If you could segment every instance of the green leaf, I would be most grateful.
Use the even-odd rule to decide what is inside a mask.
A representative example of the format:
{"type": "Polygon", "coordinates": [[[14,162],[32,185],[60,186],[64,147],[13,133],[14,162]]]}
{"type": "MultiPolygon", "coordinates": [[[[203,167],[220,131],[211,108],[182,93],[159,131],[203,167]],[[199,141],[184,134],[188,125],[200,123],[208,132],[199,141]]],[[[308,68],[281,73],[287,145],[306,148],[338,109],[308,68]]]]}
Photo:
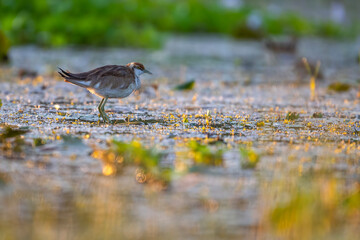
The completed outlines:
{"type": "Polygon", "coordinates": [[[335,82],[333,83],[328,86],[328,90],[338,92],[344,92],[348,91],[351,87],[351,85],[347,83],[337,82],[335,82]]]}
{"type": "Polygon", "coordinates": [[[240,150],[240,152],[242,156],[241,164],[242,168],[248,169],[252,169],[255,168],[258,163],[260,159],[260,157],[253,149],[249,148],[245,148],[241,147],[240,150]]]}
{"type": "Polygon", "coordinates": [[[29,130],[19,129],[14,129],[8,126],[4,130],[0,135],[0,139],[3,140],[10,138],[12,138],[20,136],[25,134],[30,131],[29,130]]]}
{"type": "Polygon", "coordinates": [[[285,118],[286,120],[290,120],[293,121],[299,118],[300,116],[300,114],[295,112],[288,112],[285,118]]]}
{"type": "Polygon", "coordinates": [[[188,145],[191,151],[193,158],[194,164],[200,166],[221,166],[224,164],[223,159],[223,153],[222,149],[215,150],[210,148],[209,146],[200,144],[196,141],[190,141],[188,145]]]}
{"type": "Polygon", "coordinates": [[[195,80],[193,79],[191,80],[186,82],[182,84],[178,85],[173,89],[176,90],[181,91],[188,90],[192,90],[194,88],[195,84],[195,80]]]}

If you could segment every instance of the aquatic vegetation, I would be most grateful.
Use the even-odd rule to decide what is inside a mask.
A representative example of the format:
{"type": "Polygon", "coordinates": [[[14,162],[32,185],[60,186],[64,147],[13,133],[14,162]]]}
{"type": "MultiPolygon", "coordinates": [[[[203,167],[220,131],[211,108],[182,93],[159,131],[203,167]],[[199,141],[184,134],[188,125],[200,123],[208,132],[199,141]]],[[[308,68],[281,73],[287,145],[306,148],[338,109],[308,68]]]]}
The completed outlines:
{"type": "Polygon", "coordinates": [[[343,181],[332,176],[323,177],[305,176],[296,180],[296,187],[293,186],[285,195],[288,195],[285,201],[279,201],[270,211],[269,216],[272,228],[278,235],[287,239],[351,239],[357,235],[356,225],[358,227],[360,216],[360,186],[356,184],[347,189],[343,187],[343,181]]]}
{"type": "Polygon", "coordinates": [[[330,22],[325,22],[321,24],[319,24],[317,30],[317,34],[318,34],[325,37],[336,36],[341,36],[343,31],[343,30],[340,25],[334,23],[329,21],[330,22]]]}
{"type": "Polygon", "coordinates": [[[0,134],[0,150],[4,155],[5,156],[9,158],[14,157],[21,157],[21,155],[24,150],[25,145],[25,141],[23,137],[27,132],[30,132],[26,129],[16,129],[9,126],[4,126],[1,133],[0,134]]]}
{"type": "Polygon", "coordinates": [[[310,99],[312,101],[314,101],[316,97],[316,91],[315,93],[316,87],[316,80],[319,75],[321,63],[320,61],[317,61],[316,66],[314,67],[310,65],[307,59],[308,58],[302,58],[303,63],[307,71],[310,76],[310,86],[309,84],[310,90],[310,94],[311,92],[310,99]]]}
{"type": "Polygon", "coordinates": [[[188,117],[184,114],[183,114],[182,118],[183,116],[182,121],[184,123],[189,123],[189,121],[188,117]]]}
{"type": "Polygon", "coordinates": [[[26,0],[10,1],[1,0],[0,5],[0,18],[2,30],[10,39],[13,44],[35,43],[47,46],[60,46],[68,44],[106,46],[124,46],[157,48],[162,44],[165,33],[171,32],[192,33],[197,33],[201,32],[226,34],[241,38],[259,38],[270,35],[289,34],[300,36],[305,35],[316,35],[333,37],[356,36],[357,28],[351,26],[345,27],[338,24],[326,21],[318,22],[312,21],[296,13],[290,13],[274,14],[269,11],[259,9],[246,5],[236,8],[226,8],[218,1],[190,0],[178,1],[150,0],[132,0],[116,1],[110,0],[96,1],[79,0],[51,1],[33,0],[30,5],[26,0]],[[93,36],[102,36],[101,38],[93,36]]]}
{"type": "Polygon", "coordinates": [[[26,129],[16,129],[9,126],[3,126],[2,129],[2,131],[0,135],[0,139],[2,142],[7,140],[8,139],[15,138],[23,135],[30,131],[26,129]]]}
{"type": "Polygon", "coordinates": [[[134,141],[129,143],[113,140],[109,144],[109,148],[104,150],[95,150],[92,155],[94,157],[101,160],[104,164],[103,169],[103,174],[106,176],[113,176],[122,172],[124,168],[130,166],[137,167],[135,175],[136,181],[140,183],[159,183],[164,184],[164,187],[170,183],[172,170],[161,166],[161,162],[162,154],[152,149],[147,149],[141,145],[141,143],[134,141]]]}
{"type": "Polygon", "coordinates": [[[194,162],[195,165],[202,166],[221,166],[224,164],[223,159],[223,150],[221,149],[213,149],[206,145],[200,143],[194,140],[188,143],[188,146],[190,150],[190,157],[194,162]]]}
{"type": "Polygon", "coordinates": [[[299,119],[300,115],[299,113],[295,112],[288,112],[286,115],[285,119],[288,120],[293,121],[299,119]]]}
{"type": "Polygon", "coordinates": [[[330,91],[339,92],[344,92],[348,91],[351,87],[351,85],[347,83],[339,82],[333,82],[335,83],[331,83],[328,87],[329,92],[330,91]]]}
{"type": "Polygon", "coordinates": [[[8,59],[8,51],[10,47],[10,43],[9,39],[5,36],[4,32],[3,32],[0,27],[0,62],[9,60],[8,59]]]}
{"type": "Polygon", "coordinates": [[[250,147],[240,147],[240,153],[242,157],[241,160],[241,167],[245,169],[251,169],[255,168],[260,160],[260,156],[255,150],[250,147]]]}
{"type": "Polygon", "coordinates": [[[263,121],[258,121],[256,124],[257,127],[264,127],[265,126],[265,122],[263,121]]]}
{"type": "Polygon", "coordinates": [[[192,90],[195,86],[195,80],[193,79],[191,80],[190,80],[184,83],[178,85],[173,89],[176,90],[180,91],[187,90],[192,90]]]}
{"type": "Polygon", "coordinates": [[[314,112],[312,116],[314,118],[323,118],[323,113],[319,112],[314,112]]]}
{"type": "Polygon", "coordinates": [[[41,146],[46,144],[46,140],[41,138],[34,138],[33,141],[33,145],[36,147],[41,146]]]}
{"type": "Polygon", "coordinates": [[[210,125],[212,121],[212,117],[209,110],[208,110],[204,116],[205,118],[205,122],[206,126],[209,126],[210,125]]]}

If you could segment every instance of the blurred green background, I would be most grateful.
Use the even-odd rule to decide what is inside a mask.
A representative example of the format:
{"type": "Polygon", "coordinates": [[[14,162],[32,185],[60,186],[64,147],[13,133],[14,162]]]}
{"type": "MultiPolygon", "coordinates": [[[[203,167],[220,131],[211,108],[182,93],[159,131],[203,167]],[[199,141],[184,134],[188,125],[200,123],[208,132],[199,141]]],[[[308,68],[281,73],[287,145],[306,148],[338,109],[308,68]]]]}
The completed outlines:
{"type": "MultiPolygon", "coordinates": [[[[168,0],[64,0],[0,0],[0,42],[3,53],[8,48],[9,42],[13,45],[24,44],[37,44],[43,46],[79,45],[154,48],[161,47],[167,33],[215,33],[229,35],[238,38],[262,38],[270,35],[287,34],[299,36],[307,36],[312,35],[326,37],[347,38],[356,36],[360,32],[356,20],[346,24],[336,23],[330,19],[323,18],[313,19],[300,12],[289,10],[281,11],[271,10],[271,4],[263,1],[198,0],[184,0],[180,1],[168,0]]],[[[309,2],[309,10],[315,6],[317,1],[309,2]]],[[[325,1],[325,6],[330,3],[335,1],[325,1]]],[[[274,1],[280,6],[279,1],[274,1]]]]}

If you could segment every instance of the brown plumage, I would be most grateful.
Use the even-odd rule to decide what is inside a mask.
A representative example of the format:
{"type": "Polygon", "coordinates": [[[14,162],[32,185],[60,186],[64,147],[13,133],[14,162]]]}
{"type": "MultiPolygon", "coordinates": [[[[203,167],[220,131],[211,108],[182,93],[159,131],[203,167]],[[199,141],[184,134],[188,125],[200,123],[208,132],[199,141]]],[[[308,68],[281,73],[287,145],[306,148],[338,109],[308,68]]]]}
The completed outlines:
{"type": "Polygon", "coordinates": [[[139,89],[141,85],[139,76],[144,73],[152,74],[140,63],[132,62],[125,66],[117,65],[107,65],[86,72],[76,73],[67,72],[60,68],[58,73],[65,79],[65,81],[87,89],[92,93],[103,98],[99,106],[100,114],[106,122],[110,121],[104,111],[104,106],[108,98],[123,98],[128,96],[135,90],[139,89]]]}
{"type": "Polygon", "coordinates": [[[125,66],[113,65],[105,65],[107,66],[100,67],[87,72],[80,73],[74,74],[75,73],[65,72],[63,69],[59,68],[61,72],[58,73],[65,78],[65,82],[66,81],[85,88],[95,88],[96,85],[100,89],[108,88],[112,89],[116,89],[118,88],[123,89],[127,89],[131,83],[135,82],[135,75],[132,69],[125,66]]]}

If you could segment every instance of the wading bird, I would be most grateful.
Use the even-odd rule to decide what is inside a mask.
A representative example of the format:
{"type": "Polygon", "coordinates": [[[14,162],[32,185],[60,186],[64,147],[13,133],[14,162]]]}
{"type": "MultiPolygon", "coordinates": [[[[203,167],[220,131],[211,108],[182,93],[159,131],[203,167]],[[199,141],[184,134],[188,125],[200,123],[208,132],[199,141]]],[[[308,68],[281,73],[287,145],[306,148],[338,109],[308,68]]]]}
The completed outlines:
{"type": "Polygon", "coordinates": [[[130,62],[126,66],[116,65],[107,65],[82,73],[73,73],[67,72],[60,68],[58,72],[66,81],[78,86],[85,88],[94,94],[102,98],[102,99],[98,107],[99,112],[105,123],[109,123],[111,122],[109,118],[105,113],[104,108],[108,98],[124,98],[130,95],[134,91],[140,88],[141,84],[139,76],[144,73],[152,74],[151,72],[145,69],[143,64],[135,62],[130,62]]]}

